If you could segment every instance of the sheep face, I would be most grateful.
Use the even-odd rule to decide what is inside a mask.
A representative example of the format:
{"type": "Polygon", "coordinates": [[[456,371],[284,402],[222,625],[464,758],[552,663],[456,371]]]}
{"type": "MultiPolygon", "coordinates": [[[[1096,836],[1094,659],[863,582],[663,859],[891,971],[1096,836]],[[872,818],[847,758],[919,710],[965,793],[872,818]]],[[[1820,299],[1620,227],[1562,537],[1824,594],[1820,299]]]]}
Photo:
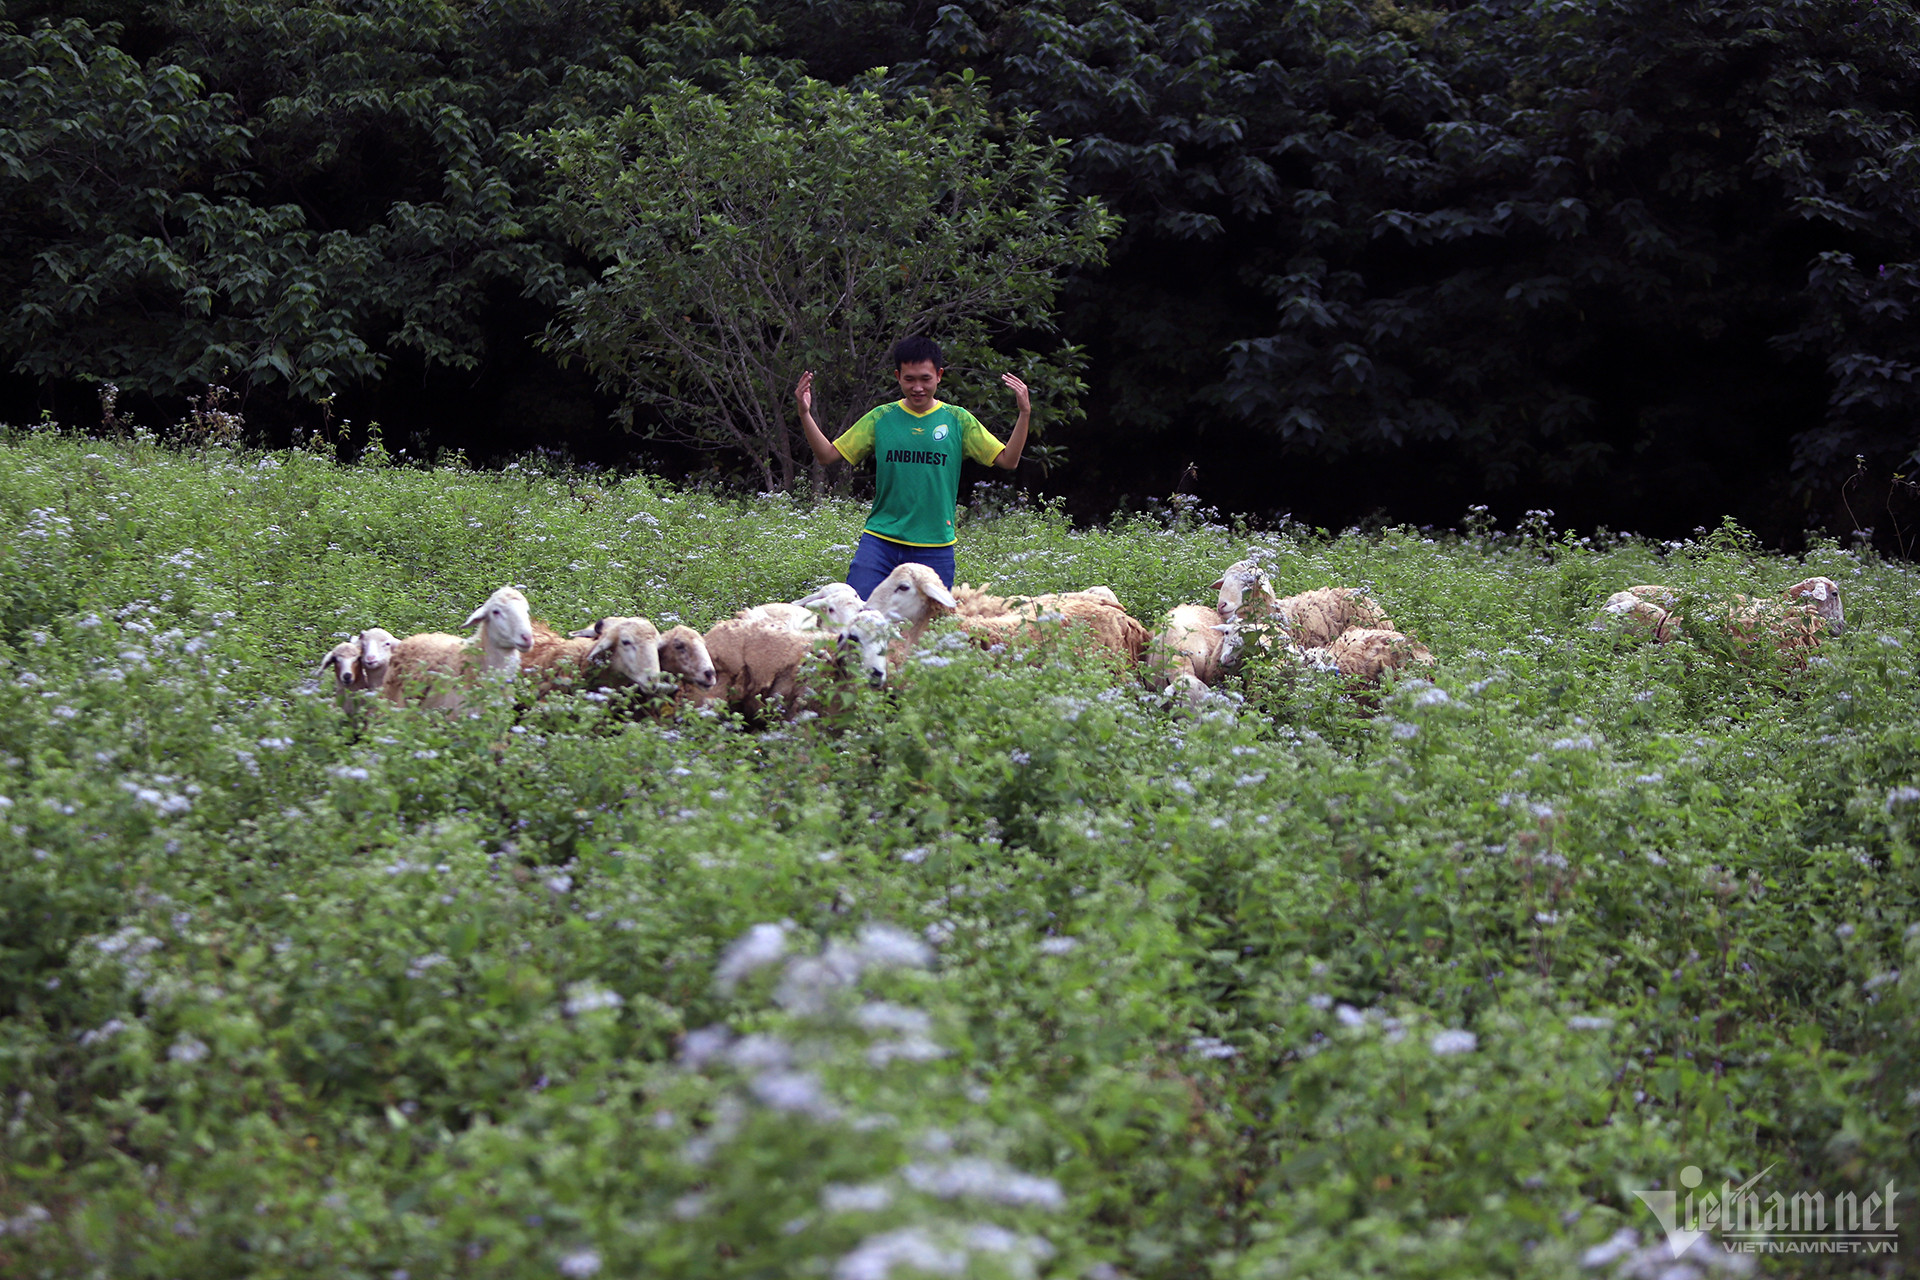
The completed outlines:
{"type": "Polygon", "coordinates": [[[585,654],[584,661],[589,666],[604,664],[629,684],[645,686],[653,684],[661,672],[659,653],[660,637],[650,620],[634,617],[607,617],[596,623],[596,640],[585,654]]]}
{"type": "Polygon", "coordinates": [[[858,665],[872,687],[884,687],[887,677],[887,651],[895,629],[893,624],[878,611],[861,608],[839,633],[839,644],[843,651],[852,650],[857,656],[858,665]]]}
{"type": "Polygon", "coordinates": [[[842,581],[824,585],[794,603],[817,613],[836,629],[846,628],[863,608],[863,602],[852,587],[842,581]]]}
{"type": "Polygon", "coordinates": [[[718,679],[704,639],[700,633],[685,625],[677,625],[661,636],[657,648],[659,672],[683,677],[703,689],[711,689],[718,679]]]}
{"type": "Polygon", "coordinates": [[[502,653],[510,651],[517,653],[529,650],[535,641],[528,601],[521,592],[511,587],[503,587],[496,591],[471,614],[464,625],[479,628],[474,639],[490,651],[502,653]]]}
{"type": "Polygon", "coordinates": [[[924,623],[934,616],[934,606],[950,610],[957,607],[957,602],[935,571],[923,565],[909,563],[897,566],[874,590],[866,600],[865,607],[880,612],[888,619],[913,624],[924,623]]]}
{"type": "Polygon", "coordinates": [[[365,687],[361,682],[361,642],[355,639],[340,642],[323,658],[316,671],[316,676],[323,679],[331,674],[340,690],[351,690],[365,687]]]}
{"type": "Polygon", "coordinates": [[[374,627],[362,631],[359,638],[360,654],[360,677],[363,682],[356,687],[377,691],[383,687],[391,662],[397,638],[382,628],[374,627]]]}
{"type": "Polygon", "coordinates": [[[1210,588],[1218,592],[1217,609],[1223,619],[1233,619],[1251,604],[1249,612],[1262,613],[1269,611],[1277,601],[1270,577],[1252,560],[1242,560],[1231,565],[1210,588]]]}
{"type": "Polygon", "coordinates": [[[1237,620],[1230,619],[1216,625],[1215,629],[1220,635],[1220,645],[1217,657],[1218,665],[1224,669],[1234,667],[1239,662],[1244,646],[1244,626],[1237,620]]]}
{"type": "Polygon", "coordinates": [[[1824,619],[1834,634],[1843,634],[1845,626],[1840,589],[1833,580],[1823,577],[1814,577],[1788,587],[1784,594],[1788,600],[1803,606],[1824,619]]]}

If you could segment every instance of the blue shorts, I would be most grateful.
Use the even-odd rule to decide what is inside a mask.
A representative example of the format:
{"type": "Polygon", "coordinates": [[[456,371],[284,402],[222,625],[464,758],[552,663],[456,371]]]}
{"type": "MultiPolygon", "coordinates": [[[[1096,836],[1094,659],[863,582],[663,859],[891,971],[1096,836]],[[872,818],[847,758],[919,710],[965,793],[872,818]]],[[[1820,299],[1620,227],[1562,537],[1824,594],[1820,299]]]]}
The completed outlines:
{"type": "Polygon", "coordinates": [[[890,541],[869,533],[863,533],[845,580],[864,600],[899,564],[918,563],[933,569],[949,589],[953,587],[955,572],[954,546],[916,547],[890,541]]]}

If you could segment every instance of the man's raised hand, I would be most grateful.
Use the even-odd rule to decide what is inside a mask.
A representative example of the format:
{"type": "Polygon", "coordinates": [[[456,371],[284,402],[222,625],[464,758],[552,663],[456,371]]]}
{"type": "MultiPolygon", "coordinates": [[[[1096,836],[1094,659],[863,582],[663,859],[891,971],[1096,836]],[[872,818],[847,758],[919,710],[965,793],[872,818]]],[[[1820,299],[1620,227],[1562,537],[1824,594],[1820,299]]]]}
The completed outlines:
{"type": "Polygon", "coordinates": [[[1013,391],[1016,397],[1017,412],[1026,413],[1030,410],[1030,399],[1027,384],[1013,373],[1009,372],[1002,375],[1002,382],[1013,391]]]}
{"type": "Polygon", "coordinates": [[[812,387],[813,373],[810,369],[802,374],[794,392],[797,404],[802,415],[810,415],[812,406],[812,387]]]}

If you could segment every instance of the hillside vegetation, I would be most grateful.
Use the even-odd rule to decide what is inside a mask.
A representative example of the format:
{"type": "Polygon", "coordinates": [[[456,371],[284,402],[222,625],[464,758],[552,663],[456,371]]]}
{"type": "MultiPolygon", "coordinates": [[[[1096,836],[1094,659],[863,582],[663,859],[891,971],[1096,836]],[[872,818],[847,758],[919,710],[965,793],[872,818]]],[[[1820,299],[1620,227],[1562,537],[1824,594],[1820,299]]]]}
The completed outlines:
{"type": "MultiPolygon", "coordinates": [[[[1048,646],[991,654],[938,626],[883,692],[859,689],[845,715],[754,732],[720,718],[638,719],[617,701],[497,699],[469,718],[341,703],[311,676],[322,653],[353,628],[452,629],[493,587],[516,582],[556,625],[622,612],[697,624],[840,577],[864,511],[846,503],[716,497],[637,476],[422,468],[83,439],[42,430],[0,444],[0,1270],[11,1276],[1061,1276],[1610,1276],[1581,1257],[1623,1228],[1660,1239],[1633,1190],[1674,1186],[1677,1169],[1831,1196],[1920,1183],[1920,922],[1912,820],[1920,811],[1920,721],[1913,698],[1920,604],[1913,568],[1823,542],[1798,559],[1760,553],[1732,526],[1680,544],[1515,531],[1245,529],[1179,506],[1088,529],[985,489],[962,526],[961,577],[1010,592],[1106,584],[1146,620],[1252,554],[1284,591],[1364,585],[1439,658],[1430,676],[1360,696],[1333,678],[1253,667],[1217,707],[1183,713],[1091,655],[1048,646]],[[1704,595],[1767,594],[1816,572],[1842,584],[1850,627],[1800,671],[1741,658],[1710,634],[1656,647],[1587,627],[1610,590],[1655,581],[1704,595]]],[[[1833,1274],[1893,1274],[1892,1260],[1839,1258],[1833,1274]]]]}

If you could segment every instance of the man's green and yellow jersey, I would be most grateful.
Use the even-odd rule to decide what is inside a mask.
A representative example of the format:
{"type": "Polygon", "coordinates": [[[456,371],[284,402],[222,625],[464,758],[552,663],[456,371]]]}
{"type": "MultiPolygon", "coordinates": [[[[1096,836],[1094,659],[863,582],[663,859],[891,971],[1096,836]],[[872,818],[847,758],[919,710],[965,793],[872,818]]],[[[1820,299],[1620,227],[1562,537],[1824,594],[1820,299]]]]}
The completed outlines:
{"type": "Polygon", "coordinates": [[[876,499],[865,531],[887,540],[911,546],[932,547],[952,545],[956,540],[954,518],[963,456],[989,465],[1004,447],[969,411],[936,400],[926,414],[914,414],[901,400],[873,409],[833,442],[842,456],[855,465],[871,454],[875,457],[876,499]]]}

